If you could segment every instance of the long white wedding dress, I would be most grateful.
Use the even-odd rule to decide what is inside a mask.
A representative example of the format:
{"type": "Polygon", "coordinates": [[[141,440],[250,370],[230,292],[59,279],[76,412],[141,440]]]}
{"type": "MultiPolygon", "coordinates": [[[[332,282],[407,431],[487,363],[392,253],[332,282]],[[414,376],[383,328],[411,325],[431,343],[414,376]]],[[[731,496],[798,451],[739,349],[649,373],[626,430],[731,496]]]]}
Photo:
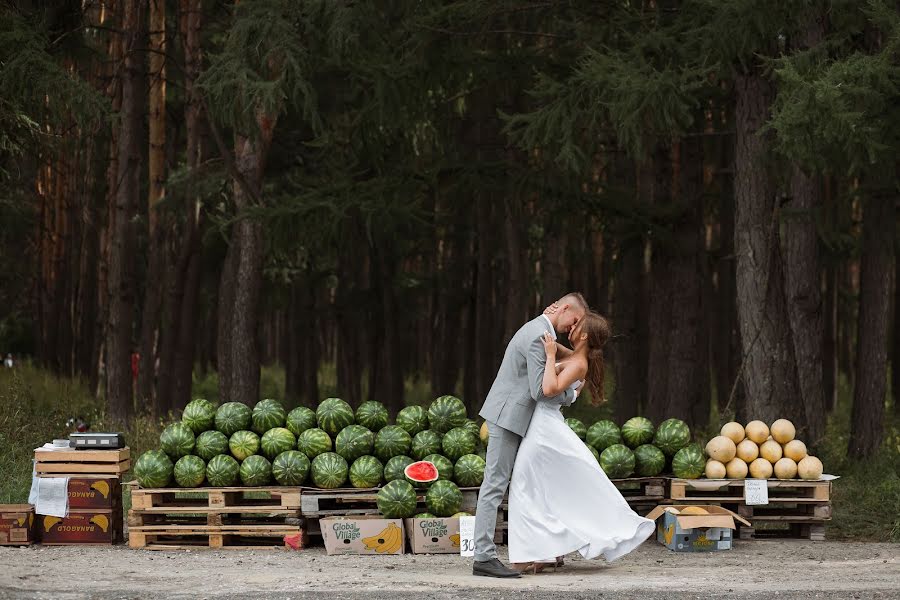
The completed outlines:
{"type": "Polygon", "coordinates": [[[655,530],[655,523],[636,514],[605,474],[584,442],[567,426],[558,405],[539,401],[527,431],[519,448],[511,479],[509,497],[508,551],[510,563],[553,562],[555,558],[577,551],[588,560],[602,555],[608,562],[622,557],[644,542],[655,530]]]}

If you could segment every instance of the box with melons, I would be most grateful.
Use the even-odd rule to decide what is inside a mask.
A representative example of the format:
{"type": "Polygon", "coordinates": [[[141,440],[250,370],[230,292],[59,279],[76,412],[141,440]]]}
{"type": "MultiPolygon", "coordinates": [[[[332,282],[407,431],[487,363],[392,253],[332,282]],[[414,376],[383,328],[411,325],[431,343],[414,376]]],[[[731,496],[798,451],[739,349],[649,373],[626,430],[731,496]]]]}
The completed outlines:
{"type": "Polygon", "coordinates": [[[799,479],[806,480],[818,480],[822,478],[824,464],[816,457],[808,454],[805,443],[796,438],[796,429],[788,419],[778,419],[769,426],[757,419],[744,426],[737,422],[730,422],[723,425],[719,435],[711,439],[706,445],[706,453],[709,457],[706,463],[705,476],[710,479],[743,479],[747,478],[764,479],[775,478],[783,480],[799,479]]]}

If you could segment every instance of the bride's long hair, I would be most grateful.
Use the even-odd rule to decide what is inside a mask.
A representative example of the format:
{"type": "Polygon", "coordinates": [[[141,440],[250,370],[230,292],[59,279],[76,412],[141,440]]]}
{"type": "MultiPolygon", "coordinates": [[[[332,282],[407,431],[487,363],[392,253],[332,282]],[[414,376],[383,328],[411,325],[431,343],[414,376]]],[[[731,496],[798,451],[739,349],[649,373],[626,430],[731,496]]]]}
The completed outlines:
{"type": "Polygon", "coordinates": [[[586,382],[592,398],[597,403],[602,403],[606,401],[604,393],[604,382],[605,378],[603,348],[611,333],[610,325],[605,317],[593,311],[588,311],[579,324],[583,332],[587,335],[588,355],[588,370],[586,378],[586,382]]]}

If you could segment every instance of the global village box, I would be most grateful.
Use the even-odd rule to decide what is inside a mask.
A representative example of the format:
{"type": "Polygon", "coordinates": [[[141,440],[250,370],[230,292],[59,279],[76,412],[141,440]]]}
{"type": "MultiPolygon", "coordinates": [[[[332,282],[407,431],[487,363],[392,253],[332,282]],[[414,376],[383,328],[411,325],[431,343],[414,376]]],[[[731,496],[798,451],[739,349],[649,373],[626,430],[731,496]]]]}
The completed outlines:
{"type": "Polygon", "coordinates": [[[404,554],[406,548],[403,519],[389,519],[377,516],[324,517],[319,522],[327,554],[332,555],[342,554],[359,555],[385,555],[404,554]]]}
{"type": "Polygon", "coordinates": [[[34,541],[33,532],[33,527],[35,514],[33,505],[27,504],[0,504],[0,545],[29,545],[34,541]]]}
{"type": "Polygon", "coordinates": [[[736,528],[735,519],[750,527],[750,523],[735,513],[722,507],[713,505],[676,505],[672,506],[658,506],[645,517],[657,521],[657,540],[671,550],[678,552],[704,552],[728,550],[732,547],[733,533],[736,528]]]}
{"type": "Polygon", "coordinates": [[[459,517],[455,518],[405,518],[405,525],[412,553],[417,554],[460,554],[460,530],[459,517]]]}

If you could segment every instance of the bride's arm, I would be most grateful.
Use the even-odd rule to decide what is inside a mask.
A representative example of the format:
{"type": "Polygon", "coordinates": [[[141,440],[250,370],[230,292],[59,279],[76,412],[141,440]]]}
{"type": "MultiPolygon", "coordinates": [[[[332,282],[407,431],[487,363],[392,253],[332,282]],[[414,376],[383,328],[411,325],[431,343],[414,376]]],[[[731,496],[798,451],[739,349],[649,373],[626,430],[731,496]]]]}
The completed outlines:
{"type": "Polygon", "coordinates": [[[542,339],[546,353],[546,362],[543,375],[542,386],[542,392],[545,397],[552,397],[560,394],[567,390],[572,383],[579,379],[580,368],[574,364],[568,364],[557,375],[555,362],[558,344],[552,338],[548,332],[542,339]]]}

